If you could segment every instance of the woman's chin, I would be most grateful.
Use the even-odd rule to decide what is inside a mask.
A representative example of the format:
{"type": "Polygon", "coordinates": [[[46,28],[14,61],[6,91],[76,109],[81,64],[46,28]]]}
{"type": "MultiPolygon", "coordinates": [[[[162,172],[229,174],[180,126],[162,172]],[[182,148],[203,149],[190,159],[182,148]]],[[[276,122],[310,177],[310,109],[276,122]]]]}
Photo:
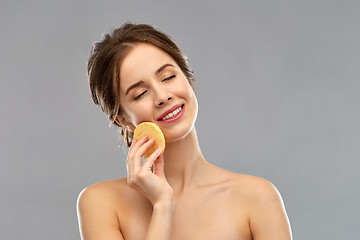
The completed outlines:
{"type": "Polygon", "coordinates": [[[186,128],[182,129],[177,128],[175,131],[172,131],[168,133],[164,132],[165,140],[166,143],[173,143],[186,139],[194,129],[194,125],[193,124],[190,128],[186,128]]]}

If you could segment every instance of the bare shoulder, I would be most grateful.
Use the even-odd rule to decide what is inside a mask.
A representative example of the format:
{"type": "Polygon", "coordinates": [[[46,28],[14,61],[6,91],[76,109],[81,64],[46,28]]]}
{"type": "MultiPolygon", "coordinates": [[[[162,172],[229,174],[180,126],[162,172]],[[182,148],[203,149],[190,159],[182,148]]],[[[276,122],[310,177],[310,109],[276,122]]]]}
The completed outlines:
{"type": "Polygon", "coordinates": [[[117,180],[112,180],[100,182],[97,183],[89,186],[83,189],[80,193],[78,197],[78,204],[81,203],[85,203],[90,202],[97,201],[105,203],[110,201],[114,199],[114,198],[118,198],[120,193],[122,192],[126,192],[127,187],[126,184],[126,179],[115,179],[117,180]]]}
{"type": "Polygon", "coordinates": [[[125,177],[120,179],[100,182],[87,187],[80,192],[77,202],[77,209],[80,232],[83,239],[123,239],[121,232],[121,224],[124,220],[124,218],[119,217],[125,215],[122,214],[128,206],[129,200],[134,196],[136,196],[135,190],[132,190],[128,185],[125,177]]]}
{"type": "Polygon", "coordinates": [[[248,198],[250,200],[254,200],[259,198],[263,199],[264,198],[279,198],[279,192],[275,186],[269,181],[263,178],[249,175],[229,172],[229,176],[231,176],[231,182],[232,188],[244,197],[248,198]]]}
{"type": "Polygon", "coordinates": [[[258,177],[240,174],[236,174],[234,178],[233,185],[236,190],[236,195],[246,209],[249,219],[249,225],[254,239],[285,239],[287,240],[292,239],[290,225],[282,198],[276,187],[268,180],[258,177]]]}
{"type": "Polygon", "coordinates": [[[251,211],[256,211],[261,208],[264,208],[276,206],[279,208],[283,208],[283,201],[280,193],[273,183],[265,179],[260,177],[243,174],[233,173],[231,183],[235,198],[242,206],[246,206],[246,208],[251,215],[251,211]]]}
{"type": "Polygon", "coordinates": [[[80,192],[77,201],[77,210],[80,234],[82,239],[90,240],[95,239],[123,239],[119,226],[119,221],[116,212],[113,207],[114,200],[118,187],[116,182],[122,182],[118,180],[113,181],[101,182],[87,187],[80,192]]]}
{"type": "Polygon", "coordinates": [[[141,197],[138,192],[130,187],[127,183],[126,177],[124,178],[116,179],[112,180],[99,182],[95,184],[89,186],[83,189],[79,194],[77,204],[78,208],[82,207],[91,207],[96,204],[97,208],[110,209],[117,214],[128,207],[129,202],[134,201],[141,197]]]}
{"type": "Polygon", "coordinates": [[[249,175],[241,174],[237,174],[234,178],[234,183],[239,189],[244,194],[248,197],[253,199],[254,200],[253,198],[260,198],[258,197],[265,198],[275,198],[279,196],[279,193],[276,187],[269,181],[263,178],[258,177],[249,175]]]}
{"type": "Polygon", "coordinates": [[[126,178],[119,178],[121,179],[117,179],[99,182],[92,185],[88,186],[81,191],[79,195],[80,197],[89,195],[93,195],[95,193],[103,193],[110,194],[114,191],[121,189],[121,187],[125,187],[126,185],[126,178]]]}
{"type": "Polygon", "coordinates": [[[250,200],[252,203],[254,200],[273,199],[279,199],[280,195],[276,187],[269,181],[265,179],[260,177],[232,172],[222,168],[213,165],[213,170],[211,173],[211,179],[216,179],[215,182],[221,184],[218,184],[226,187],[226,189],[230,189],[234,194],[233,196],[241,200],[250,200]]]}

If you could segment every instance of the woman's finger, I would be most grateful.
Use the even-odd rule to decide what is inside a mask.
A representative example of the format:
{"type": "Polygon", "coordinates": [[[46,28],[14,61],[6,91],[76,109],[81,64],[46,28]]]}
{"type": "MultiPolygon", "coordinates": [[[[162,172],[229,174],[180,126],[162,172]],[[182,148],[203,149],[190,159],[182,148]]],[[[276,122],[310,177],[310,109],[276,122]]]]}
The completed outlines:
{"type": "MultiPolygon", "coordinates": [[[[137,150],[141,145],[142,144],[147,141],[147,136],[145,135],[139,140],[134,139],[134,140],[129,150],[129,151],[126,162],[127,168],[127,170],[128,182],[132,180],[132,178],[134,170],[134,158],[137,150]]],[[[141,162],[141,156],[140,158],[140,164],[141,162]]]]}
{"type": "Polygon", "coordinates": [[[138,140],[134,138],[130,147],[129,150],[130,152],[132,150],[134,145],[135,145],[136,142],[138,142],[138,140]]]}
{"type": "Polygon", "coordinates": [[[146,160],[143,166],[143,169],[150,169],[153,164],[157,158],[160,154],[162,150],[163,149],[159,146],[146,160]]]}
{"type": "Polygon", "coordinates": [[[139,140],[133,139],[136,141],[134,142],[133,143],[130,149],[129,148],[129,153],[136,151],[142,144],[148,140],[148,139],[147,135],[145,135],[140,139],[139,140]]]}
{"type": "Polygon", "coordinates": [[[138,140],[134,138],[130,147],[129,150],[128,156],[126,160],[127,177],[127,180],[128,182],[131,181],[132,177],[132,162],[134,161],[131,161],[131,154],[133,150],[135,145],[138,140]]]}
{"type": "Polygon", "coordinates": [[[145,153],[155,142],[155,140],[153,139],[149,139],[148,141],[144,143],[141,147],[138,148],[136,152],[133,159],[134,163],[133,162],[134,170],[135,171],[137,172],[141,167],[141,158],[145,153]]]}

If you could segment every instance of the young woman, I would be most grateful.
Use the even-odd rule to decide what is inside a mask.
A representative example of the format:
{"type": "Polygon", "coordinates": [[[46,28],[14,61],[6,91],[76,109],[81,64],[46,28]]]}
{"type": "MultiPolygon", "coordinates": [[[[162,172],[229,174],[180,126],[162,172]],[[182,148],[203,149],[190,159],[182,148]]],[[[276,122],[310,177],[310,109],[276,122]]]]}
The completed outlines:
{"type": "Polygon", "coordinates": [[[83,240],[117,240],[124,239],[135,240],[152,239],[161,240],[165,239],[245,240],[287,240],[292,239],[289,223],[281,197],[277,190],[270,182],[257,177],[230,172],[207,162],[200,149],[195,127],[198,110],[198,103],[194,91],[194,77],[186,59],[174,42],[166,35],[149,25],[127,23],[110,34],[105,35],[104,39],[93,46],[88,64],[88,76],[93,100],[108,116],[111,122],[119,127],[126,143],[130,147],[127,158],[127,177],[95,184],[86,188],[80,193],[77,206],[80,232],[83,240]],[[154,140],[145,137],[138,141],[132,139],[134,130],[138,124],[145,121],[155,123],[163,131],[166,141],[165,152],[160,156],[161,149],[157,150],[142,163],[141,159],[146,150],[154,144],[154,140]]]}

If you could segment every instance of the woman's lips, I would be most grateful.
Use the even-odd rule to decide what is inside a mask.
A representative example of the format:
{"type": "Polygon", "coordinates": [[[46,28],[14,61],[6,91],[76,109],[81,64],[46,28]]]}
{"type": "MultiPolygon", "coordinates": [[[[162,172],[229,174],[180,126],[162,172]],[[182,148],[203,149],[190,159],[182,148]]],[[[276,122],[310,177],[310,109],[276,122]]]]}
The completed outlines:
{"type": "Polygon", "coordinates": [[[157,121],[164,123],[170,123],[175,121],[182,117],[182,116],[184,113],[184,108],[185,108],[184,104],[180,106],[183,108],[181,110],[176,116],[165,120],[161,120],[161,119],[157,121]]]}
{"type": "Polygon", "coordinates": [[[161,115],[158,119],[159,120],[163,119],[165,116],[171,113],[175,110],[183,106],[185,104],[178,104],[169,109],[161,115]]]}

